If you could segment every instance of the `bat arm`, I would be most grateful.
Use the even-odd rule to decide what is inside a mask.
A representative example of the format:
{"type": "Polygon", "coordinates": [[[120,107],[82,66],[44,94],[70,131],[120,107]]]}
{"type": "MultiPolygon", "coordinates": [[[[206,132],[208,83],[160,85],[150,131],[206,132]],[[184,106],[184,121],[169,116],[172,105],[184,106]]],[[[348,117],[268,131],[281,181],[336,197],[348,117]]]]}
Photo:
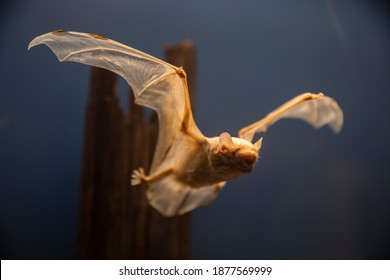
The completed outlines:
{"type": "MultiPolygon", "coordinates": [[[[100,42],[105,43],[111,44],[115,48],[104,48],[100,47],[96,48],[90,48],[89,51],[94,50],[100,50],[104,49],[112,51],[118,51],[126,54],[130,52],[132,56],[140,58],[147,59],[158,64],[162,64],[169,67],[176,68],[177,67],[155,57],[143,52],[102,36],[97,34],[76,32],[64,30],[58,30],[36,37],[30,42],[28,46],[28,50],[35,46],[41,44],[45,44],[54,51],[57,56],[58,49],[51,47],[57,42],[66,42],[60,38],[65,38],[66,40],[71,37],[75,42],[80,42],[93,39],[100,42]]],[[[64,59],[60,59],[61,62],[64,59]]]]}

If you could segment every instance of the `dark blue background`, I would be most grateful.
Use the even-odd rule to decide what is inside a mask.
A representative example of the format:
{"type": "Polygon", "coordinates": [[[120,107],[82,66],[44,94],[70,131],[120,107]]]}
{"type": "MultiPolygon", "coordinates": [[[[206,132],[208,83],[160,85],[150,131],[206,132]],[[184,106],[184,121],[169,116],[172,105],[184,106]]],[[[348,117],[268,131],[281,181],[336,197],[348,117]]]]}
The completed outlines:
{"type": "MultiPolygon", "coordinates": [[[[356,259],[389,258],[390,253],[390,154],[389,141],[390,49],[389,10],[384,1],[352,0],[337,1],[289,0],[245,1],[122,1],[72,0],[2,1],[0,19],[0,253],[1,258],[75,258],[75,249],[83,124],[89,77],[89,67],[71,63],[60,64],[47,47],[39,47],[27,52],[27,44],[36,36],[57,29],[64,29],[101,34],[159,57],[165,44],[189,38],[196,44],[198,61],[196,121],[206,135],[213,136],[225,131],[235,134],[240,128],[257,120],[291,97],[306,91],[316,92],[321,91],[337,100],[344,111],[345,125],[340,135],[335,135],[325,128],[318,131],[299,121],[283,121],[271,128],[264,137],[261,160],[252,174],[228,183],[216,202],[192,213],[192,258],[273,259],[356,259]]],[[[121,80],[122,97],[126,96],[126,84],[121,80]]]]}

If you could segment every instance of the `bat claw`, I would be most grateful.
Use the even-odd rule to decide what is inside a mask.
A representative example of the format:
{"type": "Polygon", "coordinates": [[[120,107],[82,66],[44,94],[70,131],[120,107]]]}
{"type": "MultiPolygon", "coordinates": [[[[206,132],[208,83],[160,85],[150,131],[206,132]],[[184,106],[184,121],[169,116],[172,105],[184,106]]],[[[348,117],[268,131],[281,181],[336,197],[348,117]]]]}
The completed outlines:
{"type": "Polygon", "coordinates": [[[147,177],[143,168],[140,168],[133,170],[131,178],[131,185],[134,186],[138,185],[144,182],[147,182],[147,177]]]}

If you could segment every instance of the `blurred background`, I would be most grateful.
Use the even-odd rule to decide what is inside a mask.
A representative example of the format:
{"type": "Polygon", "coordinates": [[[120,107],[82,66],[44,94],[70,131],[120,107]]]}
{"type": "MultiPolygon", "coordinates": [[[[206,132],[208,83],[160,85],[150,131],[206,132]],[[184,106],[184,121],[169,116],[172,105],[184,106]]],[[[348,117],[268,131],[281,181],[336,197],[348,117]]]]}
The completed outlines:
{"type": "MultiPolygon", "coordinates": [[[[164,45],[191,38],[197,49],[197,80],[196,121],[206,136],[215,136],[226,130],[235,136],[239,129],[259,119],[284,102],[302,92],[322,92],[336,99],[344,111],[345,123],[341,133],[335,136],[327,127],[317,131],[300,121],[288,120],[276,124],[264,136],[261,159],[253,172],[248,176],[229,182],[214,203],[193,212],[191,230],[191,258],[199,259],[390,259],[390,148],[389,142],[390,98],[390,20],[389,5],[384,1],[355,0],[333,1],[329,0],[195,1],[53,0],[9,1],[0,4],[0,257],[4,259],[75,259],[84,115],[89,81],[89,67],[73,63],[59,63],[48,48],[40,46],[27,52],[27,45],[36,36],[58,29],[97,33],[131,46],[158,57],[162,57],[164,45]]],[[[127,93],[125,82],[121,79],[122,99],[127,93]]]]}

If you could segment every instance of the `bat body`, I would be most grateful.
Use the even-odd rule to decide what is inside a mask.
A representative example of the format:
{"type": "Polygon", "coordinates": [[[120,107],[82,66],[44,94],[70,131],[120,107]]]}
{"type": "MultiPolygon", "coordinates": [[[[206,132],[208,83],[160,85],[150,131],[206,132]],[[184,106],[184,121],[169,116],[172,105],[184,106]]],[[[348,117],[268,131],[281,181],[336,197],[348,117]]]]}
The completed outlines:
{"type": "Polygon", "coordinates": [[[147,176],[142,167],[132,172],[131,185],[146,183],[148,187],[146,193],[149,203],[164,216],[180,215],[213,201],[226,181],[250,173],[257,161],[263,138],[252,144],[255,133],[265,132],[269,126],[282,118],[297,118],[307,122],[316,128],[327,125],[335,132],[340,132],[343,122],[343,115],[341,109],[334,100],[321,94],[304,93],[290,100],[260,120],[240,130],[236,138],[225,132],[218,137],[209,138],[204,136],[195,123],[191,109],[185,72],[182,68],[174,66],[147,54],[96,34],[81,33],[59,30],[37,37],[30,43],[29,48],[43,43],[53,51],[60,61],[73,61],[107,69],[116,73],[124,78],[132,88],[135,96],[135,103],[152,109],[157,112],[159,123],[159,132],[155,152],[149,174],[147,176]]]}

